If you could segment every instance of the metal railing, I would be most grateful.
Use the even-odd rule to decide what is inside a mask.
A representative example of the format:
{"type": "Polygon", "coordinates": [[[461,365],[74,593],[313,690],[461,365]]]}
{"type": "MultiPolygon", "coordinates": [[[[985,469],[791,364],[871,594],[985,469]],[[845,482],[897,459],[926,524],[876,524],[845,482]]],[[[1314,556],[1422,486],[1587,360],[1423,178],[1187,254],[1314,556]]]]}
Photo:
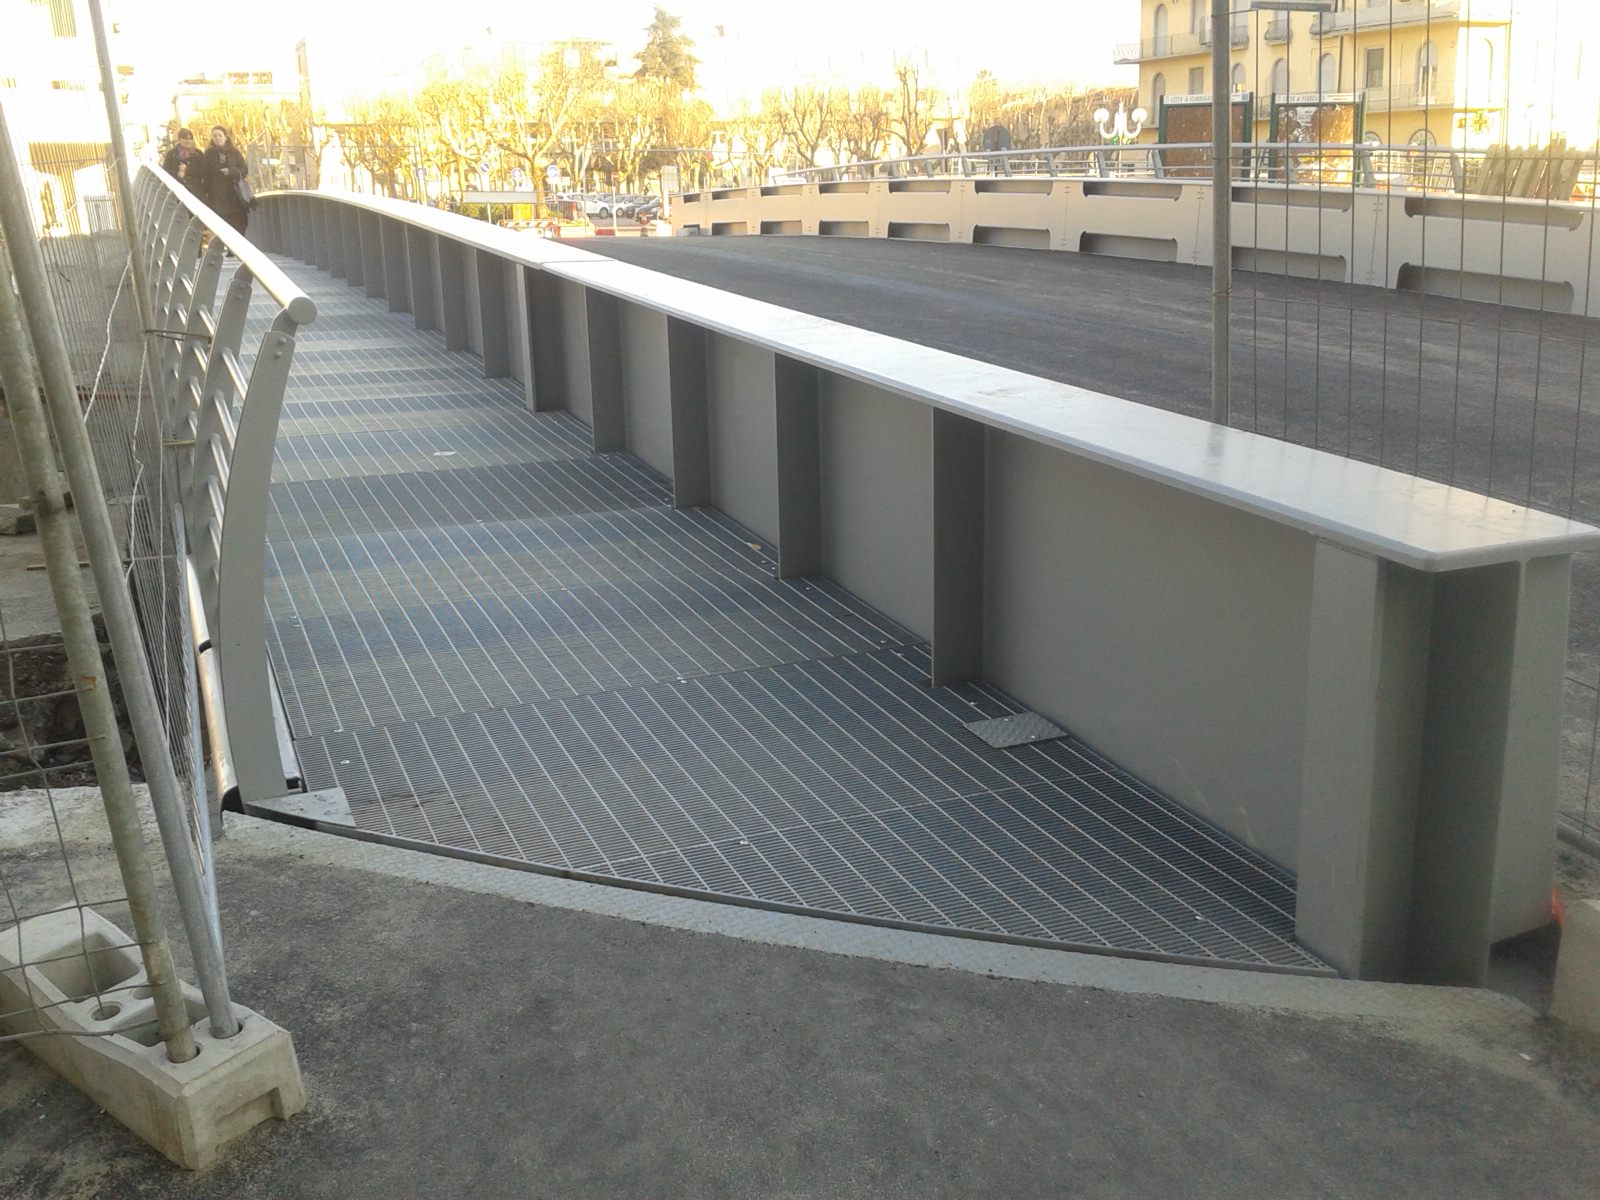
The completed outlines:
{"type": "Polygon", "coordinates": [[[1134,42],[1117,44],[1113,51],[1113,62],[1120,64],[1136,63],[1142,61],[1195,54],[1200,53],[1209,43],[1209,39],[1203,40],[1199,32],[1184,32],[1147,38],[1134,42]]]}
{"type": "MultiPolygon", "coordinates": [[[[1551,557],[1600,544],[1600,531],[1241,430],[1228,430],[854,329],[410,203],[315,193],[266,195],[260,219],[264,244],[322,267],[482,360],[484,375],[516,378],[534,411],[565,409],[590,429],[596,451],[631,451],[668,478],[676,507],[714,506],[773,543],[781,576],[823,575],[929,639],[934,682],[977,677],[1031,696],[1041,711],[1074,719],[1082,682],[1044,661],[1068,643],[1114,658],[1126,688],[1094,698],[1101,748],[1226,828],[1243,821],[1288,861],[1309,845],[1319,866],[1302,874],[1297,919],[1320,948],[1315,925],[1351,901],[1341,849],[1373,846],[1406,873],[1414,845],[1331,828],[1375,810],[1362,799],[1385,772],[1344,772],[1351,746],[1386,746],[1393,716],[1370,698],[1324,708],[1321,697],[1352,687],[1335,640],[1311,660],[1326,677],[1278,676],[1300,653],[1253,655],[1269,628],[1296,640],[1323,621],[1331,637],[1371,649],[1371,634],[1339,619],[1369,584],[1379,584],[1378,559],[1438,576],[1434,605],[1490,570],[1498,588],[1522,577],[1524,552],[1551,557]],[[1275,534],[1258,544],[1281,581],[1224,569],[1206,583],[1217,613],[1247,612],[1236,633],[1184,644],[1198,690],[1237,697],[1242,707],[1206,712],[1209,745],[1241,726],[1255,731],[1244,754],[1205,760],[1218,785],[1197,782],[1183,750],[1195,712],[1169,723],[1150,720],[1150,703],[1183,694],[1148,640],[1195,612],[1203,568],[1185,577],[1183,589],[1151,588],[1152,603],[1129,620],[1126,583],[1097,571],[1050,512],[1073,510],[1075,529],[1105,528],[1095,541],[1156,564],[1216,519],[1219,502],[1328,546],[1280,556],[1275,534]],[[1151,521],[1071,463],[1079,460],[1172,497],[1172,523],[1151,521]],[[1312,612],[1283,626],[1228,591],[1236,587],[1311,604],[1312,612]],[[1291,757],[1280,778],[1303,781],[1301,794],[1264,781],[1264,745],[1291,757]],[[756,488],[730,482],[733,463],[761,465],[756,488]],[[1330,769],[1326,789],[1300,769],[1302,749],[1315,770],[1330,769]],[[981,595],[983,577],[1016,585],[981,595]],[[1225,810],[1206,807],[1218,793],[1238,802],[1225,810]],[[735,374],[725,363],[771,363],[735,374]]],[[[1552,747],[1561,659],[1555,633],[1533,670],[1545,707],[1486,735],[1529,774],[1506,785],[1504,803],[1468,812],[1417,838],[1458,837],[1473,814],[1554,823],[1552,747]]],[[[1429,926],[1429,944],[1457,937],[1477,955],[1490,939],[1535,927],[1548,913],[1548,886],[1536,880],[1548,847],[1506,839],[1491,872],[1417,882],[1478,889],[1470,930],[1429,926]]],[[[1487,696],[1510,679],[1469,667],[1457,685],[1429,690],[1430,719],[1463,740],[1502,706],[1487,696]]],[[[1547,634],[1565,620],[1565,577],[1546,572],[1529,581],[1517,620],[1547,634]]],[[[1429,655],[1430,677],[1474,656],[1479,638],[1442,633],[1429,655]]],[[[1454,752],[1430,753],[1426,773],[1453,770],[1454,752]]],[[[1353,951],[1340,965],[1357,973],[1382,970],[1353,951]]],[[[1372,929],[1392,928],[1393,914],[1371,912],[1372,929]]],[[[1483,772],[1469,786],[1500,787],[1494,772],[1483,772]]],[[[1385,637],[1386,650],[1416,643],[1385,637]]]]}
{"type": "MultiPolygon", "coordinates": [[[[974,152],[956,151],[793,170],[772,184],[849,182],[876,179],[1041,176],[1055,178],[1210,178],[1210,143],[1140,143],[974,152]]],[[[1491,182],[1480,192],[1491,151],[1442,146],[1280,142],[1242,142],[1233,144],[1231,176],[1237,182],[1340,182],[1351,186],[1414,191],[1450,191],[1469,194],[1505,194],[1491,182]]],[[[1551,200],[1587,199],[1600,172],[1600,159],[1593,150],[1584,150],[1571,196],[1543,196],[1551,200]]],[[[1535,148],[1505,152],[1530,162],[1559,157],[1563,152],[1535,148]]]]}
{"type": "Polygon", "coordinates": [[[177,453],[172,464],[181,511],[177,525],[186,546],[186,597],[218,803],[235,792],[254,800],[280,796],[298,786],[298,772],[267,655],[265,630],[264,555],[274,445],[299,328],[316,319],[315,303],[267,256],[167,174],[145,167],[136,185],[137,223],[145,248],[159,357],[154,372],[164,443],[177,453]],[[278,306],[258,347],[247,357],[244,345],[247,315],[257,285],[278,306]],[[218,304],[226,254],[237,260],[218,304]]]}

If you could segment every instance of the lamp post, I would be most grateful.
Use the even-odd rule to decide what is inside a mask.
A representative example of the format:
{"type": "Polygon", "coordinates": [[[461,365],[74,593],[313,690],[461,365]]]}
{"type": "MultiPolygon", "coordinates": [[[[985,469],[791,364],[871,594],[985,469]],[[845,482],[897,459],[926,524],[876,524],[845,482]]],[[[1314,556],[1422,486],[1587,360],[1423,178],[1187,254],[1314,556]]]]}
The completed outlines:
{"type": "Polygon", "coordinates": [[[1147,111],[1142,107],[1136,107],[1130,114],[1120,99],[1114,115],[1106,107],[1097,108],[1092,115],[1103,139],[1113,144],[1127,144],[1133,142],[1140,134],[1148,117],[1147,111]]]}

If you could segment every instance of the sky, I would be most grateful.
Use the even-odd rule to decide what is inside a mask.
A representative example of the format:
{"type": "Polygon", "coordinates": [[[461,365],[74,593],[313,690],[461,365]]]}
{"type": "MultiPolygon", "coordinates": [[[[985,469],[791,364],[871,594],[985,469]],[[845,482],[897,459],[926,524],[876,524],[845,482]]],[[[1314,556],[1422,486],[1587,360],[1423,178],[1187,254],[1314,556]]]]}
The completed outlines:
{"type": "MultiPolygon", "coordinates": [[[[897,56],[925,57],[926,75],[948,86],[964,86],[983,68],[1020,87],[1067,79],[1087,83],[1133,82],[1133,71],[1111,65],[1112,44],[1138,38],[1139,0],[1057,0],[1045,6],[1007,6],[1001,16],[970,0],[802,0],[797,4],[757,4],[724,0],[671,0],[663,6],[681,18],[683,31],[693,40],[708,91],[756,96],[766,88],[808,80],[858,82],[862,76],[888,77],[897,56]]],[[[381,79],[437,51],[496,38],[539,43],[580,36],[614,41],[624,56],[640,47],[655,6],[650,0],[552,6],[497,0],[449,0],[445,3],[393,0],[386,7],[346,0],[272,0],[269,11],[257,5],[224,6],[209,0],[121,0],[110,8],[144,64],[177,77],[199,70],[289,69],[295,41],[308,37],[314,83],[335,93],[381,79]]]]}

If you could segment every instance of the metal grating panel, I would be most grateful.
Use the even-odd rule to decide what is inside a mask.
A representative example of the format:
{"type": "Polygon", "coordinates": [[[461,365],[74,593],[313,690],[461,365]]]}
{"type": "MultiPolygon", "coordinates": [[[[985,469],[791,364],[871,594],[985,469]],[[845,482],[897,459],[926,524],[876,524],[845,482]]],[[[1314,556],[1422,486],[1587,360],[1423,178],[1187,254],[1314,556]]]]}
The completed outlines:
{"type": "Polygon", "coordinates": [[[313,373],[298,374],[280,445],[268,574],[272,653],[310,788],[342,788],[358,827],[380,836],[586,876],[866,920],[1137,955],[1304,971],[1327,969],[1293,941],[1294,879],[1068,737],[1001,747],[984,744],[968,726],[1025,717],[1021,706],[986,685],[930,688],[928,651],[902,629],[825,580],[778,581],[773,550],[716,512],[672,510],[667,484],[631,455],[590,455],[587,430],[567,415],[526,413],[517,386],[476,376],[474,362],[322,276],[288,266],[338,318],[305,338],[313,373]]]}

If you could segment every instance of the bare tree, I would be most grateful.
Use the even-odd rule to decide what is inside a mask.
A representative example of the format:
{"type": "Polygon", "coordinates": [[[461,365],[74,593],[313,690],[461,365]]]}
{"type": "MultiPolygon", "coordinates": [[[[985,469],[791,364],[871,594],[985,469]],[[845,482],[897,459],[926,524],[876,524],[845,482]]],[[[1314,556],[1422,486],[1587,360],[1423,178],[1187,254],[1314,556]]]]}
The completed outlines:
{"type": "Polygon", "coordinates": [[[896,87],[893,116],[895,129],[908,155],[921,154],[935,123],[935,111],[941,99],[939,89],[922,86],[919,67],[909,60],[902,60],[895,65],[896,87]]]}
{"type": "Polygon", "coordinates": [[[834,94],[827,89],[808,86],[797,86],[793,88],[770,91],[763,97],[762,108],[774,118],[779,136],[797,164],[804,167],[815,166],[819,152],[827,141],[835,111],[834,94]]]}
{"type": "Polygon", "coordinates": [[[889,96],[883,89],[865,84],[849,97],[841,97],[830,126],[830,144],[837,163],[873,161],[884,156],[892,128],[889,96]]]}

